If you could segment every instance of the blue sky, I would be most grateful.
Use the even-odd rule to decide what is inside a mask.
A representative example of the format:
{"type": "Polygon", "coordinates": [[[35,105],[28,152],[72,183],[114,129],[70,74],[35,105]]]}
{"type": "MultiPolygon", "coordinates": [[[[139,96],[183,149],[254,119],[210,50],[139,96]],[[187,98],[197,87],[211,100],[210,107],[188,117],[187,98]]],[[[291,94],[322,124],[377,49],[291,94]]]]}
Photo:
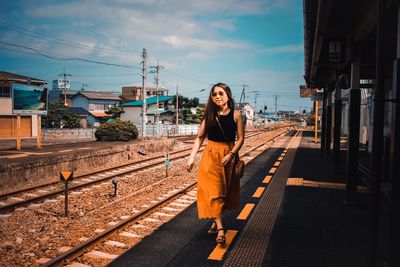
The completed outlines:
{"type": "MultiPolygon", "coordinates": [[[[303,20],[302,1],[294,0],[206,0],[198,1],[176,0],[132,0],[40,1],[4,0],[0,12],[0,70],[7,71],[50,81],[59,78],[64,69],[70,76],[73,89],[80,89],[84,83],[87,90],[120,91],[122,86],[141,85],[141,54],[144,47],[148,51],[149,66],[156,66],[158,60],[164,68],[160,73],[160,86],[170,90],[170,94],[174,94],[177,84],[181,94],[187,97],[199,97],[202,103],[207,100],[210,84],[224,82],[230,85],[237,103],[244,85],[248,85],[245,90],[246,100],[254,106],[257,98],[257,110],[267,105],[269,112],[274,110],[274,98],[277,94],[278,110],[310,110],[311,100],[299,98],[299,85],[304,83],[303,20]],[[107,64],[97,64],[89,61],[94,61],[107,64]]],[[[149,74],[147,84],[154,87],[153,74],[149,74]]]]}

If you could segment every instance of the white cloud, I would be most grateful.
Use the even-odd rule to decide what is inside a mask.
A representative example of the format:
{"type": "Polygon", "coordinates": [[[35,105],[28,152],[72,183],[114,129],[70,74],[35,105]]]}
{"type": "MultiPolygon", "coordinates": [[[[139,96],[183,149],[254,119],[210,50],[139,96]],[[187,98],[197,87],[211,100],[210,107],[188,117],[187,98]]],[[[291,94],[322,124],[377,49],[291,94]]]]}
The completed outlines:
{"type": "Polygon", "coordinates": [[[274,47],[263,49],[258,50],[259,53],[264,53],[269,55],[278,54],[285,54],[300,53],[304,51],[304,44],[292,44],[290,45],[289,45],[274,47]]]}
{"type": "Polygon", "coordinates": [[[236,49],[243,48],[247,48],[250,46],[247,44],[242,42],[225,40],[210,40],[194,38],[190,38],[173,35],[168,36],[164,36],[162,39],[165,43],[175,48],[181,49],[190,48],[195,50],[200,49],[210,51],[214,51],[220,48],[227,48],[236,49]]]}
{"type": "MultiPolygon", "coordinates": [[[[140,50],[145,47],[160,53],[172,48],[168,53],[180,53],[180,56],[186,56],[190,58],[204,58],[205,55],[199,56],[201,52],[196,51],[197,56],[193,57],[193,51],[182,51],[182,49],[188,49],[212,52],[216,52],[222,49],[239,49],[248,48],[252,45],[243,41],[221,39],[219,30],[235,31],[235,23],[231,16],[241,16],[251,14],[260,14],[280,4],[281,0],[260,1],[256,0],[247,1],[235,0],[218,1],[210,0],[197,1],[175,0],[168,1],[122,0],[111,2],[88,0],[82,2],[56,3],[57,4],[30,7],[25,16],[43,19],[48,18],[53,19],[57,18],[70,20],[71,25],[78,27],[79,34],[95,39],[104,46],[125,50],[140,50]],[[225,14],[230,14],[230,19],[222,19],[225,14]]],[[[64,31],[72,30],[65,26],[64,31]]]]}

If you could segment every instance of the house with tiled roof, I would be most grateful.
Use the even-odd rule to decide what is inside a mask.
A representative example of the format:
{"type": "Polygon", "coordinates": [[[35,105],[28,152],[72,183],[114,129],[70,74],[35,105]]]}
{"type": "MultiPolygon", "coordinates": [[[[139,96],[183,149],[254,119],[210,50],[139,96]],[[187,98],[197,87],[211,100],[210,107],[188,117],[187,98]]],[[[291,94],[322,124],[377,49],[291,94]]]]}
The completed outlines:
{"type": "MultiPolygon", "coordinates": [[[[157,119],[157,113],[159,117],[158,122],[166,121],[170,120],[175,112],[169,108],[172,104],[172,100],[174,99],[174,96],[158,96],[158,106],[157,105],[157,97],[155,96],[146,99],[146,107],[147,123],[154,123],[157,119]]],[[[140,125],[142,121],[142,110],[143,100],[136,100],[122,104],[124,111],[121,115],[121,119],[133,122],[133,124],[140,125]]]]}
{"type": "MultiPolygon", "coordinates": [[[[13,86],[20,85],[28,85],[37,86],[41,88],[47,88],[47,81],[40,79],[32,77],[14,73],[4,71],[0,71],[0,138],[11,138],[15,137],[17,133],[16,126],[16,116],[13,112],[13,94],[12,90],[13,86]]],[[[20,119],[20,123],[21,127],[20,129],[21,137],[36,137],[38,132],[38,119],[40,115],[36,114],[21,114],[20,119]]]]}
{"type": "Polygon", "coordinates": [[[244,122],[246,126],[248,125],[252,125],[255,117],[255,111],[251,104],[246,102],[247,103],[239,103],[235,104],[235,110],[236,110],[240,111],[243,116],[244,122]]]}
{"type": "Polygon", "coordinates": [[[72,97],[72,107],[80,107],[85,109],[91,114],[88,117],[88,122],[89,126],[96,126],[105,121],[111,117],[111,115],[106,113],[112,106],[120,106],[122,100],[116,92],[84,91],[80,91],[72,97]]]}

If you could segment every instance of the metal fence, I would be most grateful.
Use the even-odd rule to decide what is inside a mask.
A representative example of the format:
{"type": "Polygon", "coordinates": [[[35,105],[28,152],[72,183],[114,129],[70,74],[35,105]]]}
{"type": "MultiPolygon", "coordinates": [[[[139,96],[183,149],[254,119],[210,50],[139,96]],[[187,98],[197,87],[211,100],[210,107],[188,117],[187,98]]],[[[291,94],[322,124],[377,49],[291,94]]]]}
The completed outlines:
{"type": "MultiPolygon", "coordinates": [[[[146,127],[146,136],[164,136],[185,135],[194,135],[198,133],[200,125],[198,124],[183,124],[179,125],[171,124],[147,124],[146,127]]],[[[142,136],[142,130],[141,125],[136,125],[136,128],[137,126],[139,132],[139,136],[142,136]]]]}

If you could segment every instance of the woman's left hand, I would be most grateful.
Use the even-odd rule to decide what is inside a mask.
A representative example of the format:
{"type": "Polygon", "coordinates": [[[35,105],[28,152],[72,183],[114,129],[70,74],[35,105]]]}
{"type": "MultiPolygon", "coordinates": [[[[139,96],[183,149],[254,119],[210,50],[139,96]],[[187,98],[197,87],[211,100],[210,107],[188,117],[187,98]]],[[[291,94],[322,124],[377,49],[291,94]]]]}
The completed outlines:
{"type": "Polygon", "coordinates": [[[233,155],[231,153],[227,153],[229,154],[225,155],[221,162],[221,165],[224,166],[228,165],[232,160],[233,159],[233,155]]]}

